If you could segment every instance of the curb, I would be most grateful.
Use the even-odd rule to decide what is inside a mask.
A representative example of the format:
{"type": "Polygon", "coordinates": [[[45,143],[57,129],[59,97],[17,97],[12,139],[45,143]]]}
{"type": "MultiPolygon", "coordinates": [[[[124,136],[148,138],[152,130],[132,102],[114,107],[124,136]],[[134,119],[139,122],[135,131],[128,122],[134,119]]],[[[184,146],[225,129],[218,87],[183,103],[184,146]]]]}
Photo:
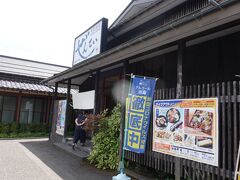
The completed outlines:
{"type": "Polygon", "coordinates": [[[131,170],[127,169],[125,169],[127,175],[132,177],[136,179],[137,180],[153,180],[153,178],[146,177],[142,175],[138,174],[135,172],[131,170]]]}
{"type": "Polygon", "coordinates": [[[2,140],[28,140],[29,138],[29,140],[33,139],[31,140],[40,139],[45,139],[49,140],[50,139],[46,136],[44,137],[23,137],[9,138],[0,138],[0,142],[2,140]]]}

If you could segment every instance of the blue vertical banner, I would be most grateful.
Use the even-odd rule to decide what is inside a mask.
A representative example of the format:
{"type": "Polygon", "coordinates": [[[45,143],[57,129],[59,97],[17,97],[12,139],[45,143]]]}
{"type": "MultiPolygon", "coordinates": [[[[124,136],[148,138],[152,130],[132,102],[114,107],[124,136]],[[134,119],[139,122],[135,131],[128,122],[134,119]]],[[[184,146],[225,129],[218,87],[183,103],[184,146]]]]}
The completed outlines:
{"type": "Polygon", "coordinates": [[[125,130],[124,149],[127,150],[138,153],[144,153],[145,149],[148,131],[151,111],[154,92],[155,87],[156,83],[156,79],[154,78],[142,77],[137,77],[133,75],[131,79],[131,84],[128,96],[126,100],[126,105],[125,126],[125,130]]]}

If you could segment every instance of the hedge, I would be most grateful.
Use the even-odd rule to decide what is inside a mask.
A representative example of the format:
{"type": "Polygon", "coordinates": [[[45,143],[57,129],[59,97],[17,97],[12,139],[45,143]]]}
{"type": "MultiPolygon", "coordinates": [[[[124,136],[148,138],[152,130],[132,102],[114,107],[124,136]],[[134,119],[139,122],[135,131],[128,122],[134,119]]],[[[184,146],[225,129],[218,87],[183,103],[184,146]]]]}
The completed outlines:
{"type": "Polygon", "coordinates": [[[30,137],[43,136],[48,134],[49,132],[49,125],[47,124],[28,124],[10,123],[0,123],[0,138],[3,137],[5,138],[10,137],[25,137],[29,136],[30,137]]]}

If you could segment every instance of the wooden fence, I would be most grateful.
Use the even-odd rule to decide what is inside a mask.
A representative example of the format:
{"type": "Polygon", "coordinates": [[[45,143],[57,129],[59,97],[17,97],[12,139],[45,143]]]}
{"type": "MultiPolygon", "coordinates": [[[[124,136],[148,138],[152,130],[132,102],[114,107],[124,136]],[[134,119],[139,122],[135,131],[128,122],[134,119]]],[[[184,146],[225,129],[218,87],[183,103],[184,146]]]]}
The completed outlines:
{"type": "MultiPolygon", "coordinates": [[[[199,98],[218,97],[219,101],[219,145],[218,149],[219,153],[219,166],[217,167],[185,159],[181,159],[181,175],[183,178],[198,179],[233,179],[238,149],[238,146],[240,134],[240,124],[239,120],[240,116],[240,82],[234,82],[227,82],[210,84],[206,84],[187,86],[182,88],[182,99],[195,98],[199,98]]],[[[174,165],[175,157],[152,151],[152,141],[153,127],[151,121],[150,125],[148,137],[147,146],[145,154],[139,154],[127,151],[125,153],[125,158],[138,163],[167,173],[174,174],[174,165]]],[[[155,95],[155,99],[161,100],[166,99],[176,99],[176,89],[172,88],[173,89],[162,89],[156,90],[155,95]]]]}

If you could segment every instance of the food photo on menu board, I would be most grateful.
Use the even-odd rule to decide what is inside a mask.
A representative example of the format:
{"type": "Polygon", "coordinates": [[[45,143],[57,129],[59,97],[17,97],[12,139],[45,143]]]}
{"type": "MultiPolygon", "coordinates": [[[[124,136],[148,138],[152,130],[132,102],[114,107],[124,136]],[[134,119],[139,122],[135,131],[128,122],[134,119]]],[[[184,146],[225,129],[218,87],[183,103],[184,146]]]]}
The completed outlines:
{"type": "Polygon", "coordinates": [[[183,116],[181,112],[182,111],[175,108],[171,108],[169,109],[162,109],[158,111],[157,112],[157,117],[155,122],[156,126],[159,130],[156,134],[156,137],[161,139],[164,141],[169,141],[182,142],[183,140],[183,129],[182,131],[183,125],[183,116]]]}
{"type": "Polygon", "coordinates": [[[186,115],[185,122],[186,131],[192,129],[194,129],[194,131],[198,131],[204,133],[208,135],[212,135],[212,130],[213,116],[213,112],[208,111],[204,110],[192,109],[185,109],[185,117],[186,115]]]}
{"type": "Polygon", "coordinates": [[[196,99],[174,100],[155,100],[153,108],[153,151],[161,152],[167,154],[213,165],[217,166],[218,160],[218,154],[217,149],[218,145],[217,124],[217,108],[218,102],[216,98],[208,98],[204,99],[196,99]]]}

